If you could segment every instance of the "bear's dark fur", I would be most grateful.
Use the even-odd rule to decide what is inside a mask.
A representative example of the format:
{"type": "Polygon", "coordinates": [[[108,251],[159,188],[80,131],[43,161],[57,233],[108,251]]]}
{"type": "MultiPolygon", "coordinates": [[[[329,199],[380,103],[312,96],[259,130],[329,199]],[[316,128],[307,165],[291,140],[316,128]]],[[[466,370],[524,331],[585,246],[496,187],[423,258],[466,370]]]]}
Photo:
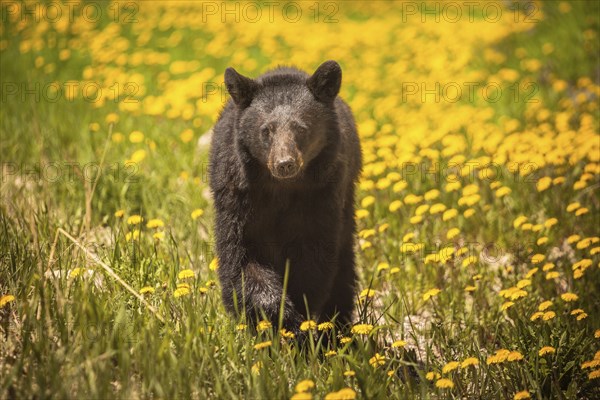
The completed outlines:
{"type": "Polygon", "coordinates": [[[341,83],[341,68],[334,60],[321,65],[312,76],[293,68],[278,68],[264,74],[255,80],[242,76],[230,67],[225,71],[225,82],[232,99],[224,108],[214,128],[210,158],[210,182],[216,213],[215,226],[216,248],[219,264],[218,270],[225,307],[232,313],[245,313],[250,324],[265,316],[275,325],[278,321],[282,298],[286,265],[289,260],[289,271],[283,315],[283,326],[296,333],[300,323],[310,317],[323,321],[336,317],[338,322],[349,324],[354,302],[356,273],[353,247],[355,230],[354,211],[354,187],[361,169],[361,150],[351,110],[338,96],[341,83]]]}

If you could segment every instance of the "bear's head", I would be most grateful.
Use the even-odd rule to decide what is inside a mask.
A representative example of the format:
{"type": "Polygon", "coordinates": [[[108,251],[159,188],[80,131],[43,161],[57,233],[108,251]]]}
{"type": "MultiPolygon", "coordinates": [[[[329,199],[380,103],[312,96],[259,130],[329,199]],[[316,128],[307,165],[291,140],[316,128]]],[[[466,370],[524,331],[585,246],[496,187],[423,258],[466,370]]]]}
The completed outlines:
{"type": "Polygon", "coordinates": [[[342,72],[338,63],[334,61],[326,61],[311,76],[294,68],[280,68],[267,73],[255,80],[241,75],[231,67],[225,71],[225,84],[238,110],[236,132],[238,144],[249,156],[268,169],[272,176],[279,180],[293,180],[301,176],[307,167],[322,151],[333,140],[332,136],[338,134],[334,103],[341,86],[342,72]]]}

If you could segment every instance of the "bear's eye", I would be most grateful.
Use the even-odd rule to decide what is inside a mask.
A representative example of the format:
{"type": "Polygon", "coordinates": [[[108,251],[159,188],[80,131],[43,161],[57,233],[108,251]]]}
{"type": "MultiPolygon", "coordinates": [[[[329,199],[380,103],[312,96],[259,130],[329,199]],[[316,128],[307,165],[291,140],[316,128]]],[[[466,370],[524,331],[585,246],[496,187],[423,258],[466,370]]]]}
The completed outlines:
{"type": "Polygon", "coordinates": [[[308,131],[308,127],[305,125],[301,123],[294,121],[291,124],[292,128],[299,134],[304,134],[308,131]]]}
{"type": "Polygon", "coordinates": [[[265,137],[271,136],[272,128],[270,124],[264,125],[266,126],[261,127],[261,135],[265,137]]]}

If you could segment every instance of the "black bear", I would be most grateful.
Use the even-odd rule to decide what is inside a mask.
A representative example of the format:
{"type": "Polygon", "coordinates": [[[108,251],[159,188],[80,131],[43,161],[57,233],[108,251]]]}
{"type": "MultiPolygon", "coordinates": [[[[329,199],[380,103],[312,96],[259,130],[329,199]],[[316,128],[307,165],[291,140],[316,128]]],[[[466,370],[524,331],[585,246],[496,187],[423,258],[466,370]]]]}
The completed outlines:
{"type": "Polygon", "coordinates": [[[351,110],[338,96],[342,78],[341,68],[336,61],[326,61],[311,76],[297,69],[280,67],[264,74],[254,80],[241,75],[231,68],[225,70],[225,84],[232,99],[227,103],[214,128],[210,156],[210,182],[216,214],[215,223],[216,250],[219,261],[218,271],[224,305],[228,311],[238,314],[244,313],[249,323],[265,317],[276,326],[283,308],[283,327],[297,333],[301,322],[309,318],[325,321],[333,318],[344,325],[350,322],[354,301],[356,275],[354,249],[354,187],[361,169],[361,150],[351,110]],[[284,289],[286,270],[288,279],[284,289]]]}

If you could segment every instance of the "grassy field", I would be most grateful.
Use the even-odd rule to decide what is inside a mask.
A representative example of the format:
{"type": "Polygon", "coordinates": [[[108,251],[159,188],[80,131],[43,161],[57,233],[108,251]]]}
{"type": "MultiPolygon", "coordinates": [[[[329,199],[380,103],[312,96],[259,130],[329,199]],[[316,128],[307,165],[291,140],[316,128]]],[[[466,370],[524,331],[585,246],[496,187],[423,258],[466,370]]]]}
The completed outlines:
{"type": "Polygon", "coordinates": [[[600,399],[600,259],[599,8],[593,1],[473,2],[460,8],[446,2],[299,2],[278,4],[228,2],[77,2],[58,8],[59,3],[2,2],[0,31],[1,102],[0,119],[1,202],[0,207],[0,398],[385,399],[427,398],[538,399],[600,399]],[[209,132],[227,98],[221,76],[228,65],[251,77],[282,63],[312,71],[324,60],[337,59],[345,72],[341,95],[353,107],[363,148],[364,168],[357,197],[357,248],[360,282],[353,332],[334,332],[310,322],[303,324],[314,338],[333,337],[326,349],[319,340],[302,355],[288,336],[265,328],[258,335],[223,311],[212,245],[212,208],[207,179],[209,132]]]}

